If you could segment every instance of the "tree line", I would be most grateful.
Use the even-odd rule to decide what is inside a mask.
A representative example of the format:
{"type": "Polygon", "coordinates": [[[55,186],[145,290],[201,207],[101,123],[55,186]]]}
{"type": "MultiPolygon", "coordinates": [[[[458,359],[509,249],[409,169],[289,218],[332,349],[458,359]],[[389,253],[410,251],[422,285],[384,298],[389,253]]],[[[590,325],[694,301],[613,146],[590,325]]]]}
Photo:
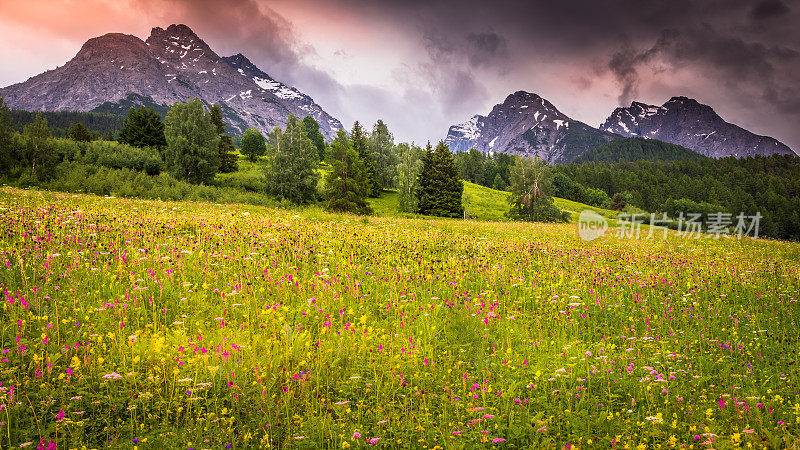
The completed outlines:
{"type": "MultiPolygon", "coordinates": [[[[365,199],[379,196],[385,189],[398,189],[402,211],[459,218],[463,212],[461,201],[462,187],[452,153],[442,142],[433,149],[429,144],[424,150],[413,144],[396,144],[385,123],[379,120],[369,132],[356,121],[350,134],[341,129],[332,143],[326,143],[317,123],[311,116],[300,119],[290,115],[285,127],[272,130],[266,137],[254,127],[246,130],[241,140],[239,152],[250,161],[263,167],[263,192],[279,200],[299,205],[320,202],[330,210],[362,214],[370,212],[365,199]],[[321,173],[325,173],[323,189],[318,189],[321,173]]],[[[63,173],[83,174],[85,165],[140,172],[150,176],[168,174],[172,179],[192,185],[213,185],[217,174],[238,171],[238,156],[231,136],[227,135],[220,107],[212,104],[208,109],[199,99],[173,105],[164,118],[152,108],[142,107],[130,109],[121,126],[116,142],[96,140],[98,136],[80,122],[73,123],[61,138],[56,138],[48,125],[47,114],[39,113],[18,132],[12,114],[0,97],[0,176],[21,186],[44,185],[63,173]]],[[[80,180],[70,180],[69,186],[80,184],[80,180]]]]}
{"type": "Polygon", "coordinates": [[[42,115],[47,122],[50,133],[53,137],[66,137],[72,126],[79,122],[90,134],[92,139],[114,140],[119,131],[122,127],[125,116],[120,114],[93,112],[63,111],[32,112],[21,110],[11,110],[9,114],[15,130],[20,133],[24,131],[25,126],[34,122],[37,115],[42,115]]]}
{"type": "Polygon", "coordinates": [[[701,213],[705,216],[711,212],[753,215],[758,212],[763,216],[760,222],[760,235],[783,239],[800,240],[800,157],[788,155],[767,156],[681,159],[670,161],[631,161],[572,164],[555,167],[556,171],[565,182],[562,186],[573,186],[556,191],[555,195],[581,202],[581,189],[598,189],[613,197],[623,196],[626,203],[649,212],[665,212],[674,219],[681,213],[701,213]]]}
{"type": "MultiPolygon", "coordinates": [[[[691,214],[700,214],[705,227],[710,214],[721,213],[737,216],[740,212],[750,216],[761,214],[759,234],[766,237],[800,240],[800,157],[789,155],[757,156],[745,158],[728,157],[717,159],[705,157],[686,148],[656,140],[639,138],[625,138],[610,142],[587,152],[570,164],[549,166],[541,162],[511,157],[509,187],[512,192],[512,205],[524,204],[541,189],[545,197],[554,196],[602,208],[634,213],[665,213],[672,219],[691,214]],[[522,182],[528,190],[519,190],[520,182],[514,183],[515,169],[517,177],[528,177],[530,170],[525,167],[533,168],[542,181],[522,182]]],[[[496,160],[495,167],[501,167],[498,156],[472,150],[457,155],[461,179],[496,188],[484,174],[488,163],[496,160]]],[[[558,216],[544,202],[526,210],[537,217],[533,220],[549,220],[558,216]]],[[[520,216],[512,207],[512,215],[520,216]]]]}

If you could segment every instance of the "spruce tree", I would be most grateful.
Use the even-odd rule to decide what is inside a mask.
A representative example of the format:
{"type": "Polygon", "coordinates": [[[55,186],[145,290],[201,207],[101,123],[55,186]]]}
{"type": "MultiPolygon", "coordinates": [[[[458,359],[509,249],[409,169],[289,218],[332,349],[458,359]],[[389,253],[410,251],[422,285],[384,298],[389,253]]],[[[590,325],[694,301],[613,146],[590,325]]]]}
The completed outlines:
{"type": "Polygon", "coordinates": [[[6,173],[15,161],[13,155],[13,146],[14,126],[9,109],[1,95],[0,98],[0,173],[6,173]]]}
{"type": "Polygon", "coordinates": [[[502,191],[506,190],[507,186],[501,175],[499,173],[495,175],[495,176],[492,187],[495,190],[502,191]]]}
{"type": "Polygon", "coordinates": [[[82,123],[79,122],[72,125],[67,134],[67,138],[77,142],[87,142],[91,141],[93,137],[91,133],[82,123]]]}
{"type": "Polygon", "coordinates": [[[371,210],[365,201],[367,182],[366,173],[363,163],[354,149],[350,140],[344,130],[339,130],[335,139],[331,144],[329,157],[328,161],[332,168],[325,178],[325,193],[327,200],[326,209],[354,214],[371,214],[371,210]]]}
{"type": "Polygon", "coordinates": [[[216,129],[217,133],[220,138],[219,147],[219,162],[220,160],[219,172],[224,173],[230,173],[238,170],[238,159],[235,153],[236,150],[232,142],[231,136],[225,135],[226,127],[222,115],[222,110],[217,104],[213,104],[209,111],[210,118],[216,129]]]}
{"type": "Polygon", "coordinates": [[[319,160],[323,162],[326,158],[325,152],[326,150],[326,144],[323,136],[319,129],[320,125],[312,116],[305,116],[302,121],[308,136],[317,151],[319,160]]]}
{"type": "Polygon", "coordinates": [[[461,217],[463,213],[462,201],[463,189],[463,184],[458,176],[458,170],[454,158],[447,145],[440,141],[435,150],[431,149],[429,143],[422,158],[423,167],[419,177],[418,206],[420,214],[444,217],[461,217]]]}
{"type": "Polygon", "coordinates": [[[380,193],[382,188],[377,177],[374,159],[370,151],[367,137],[363,129],[358,121],[355,121],[350,137],[353,147],[356,151],[364,164],[367,178],[367,195],[370,197],[377,197],[380,193]]]}
{"type": "Polygon", "coordinates": [[[316,200],[319,175],[316,171],[318,154],[316,149],[309,138],[303,125],[295,116],[290,114],[287,120],[286,131],[276,128],[270,135],[268,150],[271,160],[266,170],[266,182],[269,193],[281,199],[285,199],[295,204],[304,204],[316,200]]]}
{"type": "Polygon", "coordinates": [[[167,146],[165,134],[165,125],[158,114],[154,109],[141,106],[141,107],[129,110],[127,117],[119,134],[119,142],[138,147],[151,147],[162,149],[167,146]]]}

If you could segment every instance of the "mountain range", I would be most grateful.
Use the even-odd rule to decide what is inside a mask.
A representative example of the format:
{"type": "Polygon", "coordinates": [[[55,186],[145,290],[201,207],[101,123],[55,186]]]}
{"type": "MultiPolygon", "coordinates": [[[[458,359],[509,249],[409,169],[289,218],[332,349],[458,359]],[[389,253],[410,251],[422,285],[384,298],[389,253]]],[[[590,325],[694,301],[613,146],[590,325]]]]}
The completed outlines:
{"type": "Polygon", "coordinates": [[[320,132],[330,140],[342,126],[341,122],[327,113],[307,95],[272,78],[241,54],[221,58],[187,26],[174,24],[165,29],[155,27],[145,42],[133,35],[113,33],[87,40],[75,57],[62,66],[35,76],[24,82],[0,89],[0,94],[11,108],[32,111],[125,111],[132,106],[145,105],[164,110],[174,103],[198,98],[208,105],[216,103],[221,107],[230,132],[240,134],[249,126],[267,133],[277,126],[284,126],[289,115],[314,117],[320,125],[320,132]]]}
{"type": "Polygon", "coordinates": [[[602,131],[568,117],[545,99],[535,94],[523,91],[518,91],[508,96],[503,103],[495,106],[487,116],[476,115],[467,122],[450,127],[445,141],[453,151],[466,151],[473,148],[482,152],[499,152],[537,156],[550,163],[568,163],[584,152],[619,137],[613,133],[602,131]]]}
{"type": "MultiPolygon", "coordinates": [[[[90,111],[123,114],[132,107],[143,105],[154,108],[163,115],[173,103],[199,98],[207,105],[219,104],[232,134],[240,134],[250,126],[267,133],[277,126],[284,126],[289,115],[314,117],[320,125],[320,130],[328,141],[343,127],[340,121],[330,115],[308,95],[271,77],[240,53],[225,57],[219,56],[187,26],[174,24],[165,29],[155,27],[145,42],[133,35],[111,33],[88,40],[73,59],[62,66],[35,76],[24,82],[0,89],[0,94],[11,108],[28,111],[90,111]]],[[[454,151],[466,151],[473,148],[483,152],[498,152],[537,156],[550,163],[569,163],[590,150],[621,137],[639,137],[659,140],[684,147],[709,157],[795,154],[788,146],[771,137],[757,135],[722,119],[711,107],[686,97],[674,97],[660,106],[634,102],[629,107],[616,108],[600,127],[596,128],[568,117],[547,100],[534,93],[519,91],[510,95],[486,115],[476,115],[467,121],[450,127],[445,140],[454,151]]]]}
{"type": "Polygon", "coordinates": [[[503,103],[496,105],[487,116],[476,115],[466,122],[451,126],[445,139],[453,151],[466,151],[473,148],[483,152],[499,152],[539,157],[550,163],[560,164],[575,161],[583,154],[610,141],[624,137],[640,137],[659,140],[684,147],[703,155],[717,158],[727,156],[743,157],[756,155],[795,154],[789,147],[773,138],[758,135],[725,121],[710,107],[685,97],[674,97],[659,107],[636,102],[627,108],[617,108],[599,128],[571,119],[542,97],[525,91],[518,91],[508,96],[503,103]]]}
{"type": "Polygon", "coordinates": [[[757,135],[736,125],[726,122],[709,106],[700,103],[693,99],[681,96],[671,98],[661,106],[657,106],[634,102],[628,108],[617,108],[605,122],[601,125],[599,129],[627,137],[641,137],[656,139],[686,147],[706,156],[718,158],[727,156],[744,157],[757,155],[786,154],[794,153],[788,146],[771,137],[757,135]]]}

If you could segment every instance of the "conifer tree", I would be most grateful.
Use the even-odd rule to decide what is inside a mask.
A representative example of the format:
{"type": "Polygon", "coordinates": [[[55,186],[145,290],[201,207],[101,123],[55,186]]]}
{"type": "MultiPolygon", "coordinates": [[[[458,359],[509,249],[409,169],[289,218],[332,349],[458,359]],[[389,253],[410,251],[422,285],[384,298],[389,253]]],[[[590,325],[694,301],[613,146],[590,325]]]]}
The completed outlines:
{"type": "Polygon", "coordinates": [[[6,173],[14,162],[13,151],[13,145],[14,127],[9,108],[8,108],[1,95],[0,97],[0,173],[6,173]]]}
{"type": "Polygon", "coordinates": [[[367,195],[370,197],[378,197],[382,188],[377,177],[374,159],[370,151],[367,137],[363,129],[358,121],[355,121],[350,138],[353,146],[364,164],[367,180],[367,195]]]}
{"type": "Polygon", "coordinates": [[[128,115],[119,134],[119,142],[138,147],[152,147],[162,149],[167,145],[165,134],[165,125],[158,114],[154,109],[141,106],[141,107],[129,110],[128,115]]]}
{"type": "Polygon", "coordinates": [[[222,110],[217,104],[213,104],[209,111],[210,118],[215,127],[220,140],[218,148],[219,150],[219,172],[224,173],[234,172],[238,170],[238,159],[235,153],[235,148],[232,142],[231,136],[225,135],[226,127],[222,115],[222,110]]]}
{"type": "Polygon", "coordinates": [[[325,180],[325,192],[327,200],[326,209],[355,214],[368,214],[372,213],[365,200],[367,183],[366,173],[363,163],[354,149],[345,131],[339,130],[335,139],[331,144],[328,161],[332,168],[325,180]]]}
{"type": "Polygon", "coordinates": [[[507,186],[501,175],[499,173],[495,175],[495,176],[492,187],[495,190],[504,191],[507,187],[507,186]]]}
{"type": "Polygon", "coordinates": [[[71,140],[78,142],[87,142],[91,141],[93,137],[90,131],[81,123],[77,122],[71,126],[68,132],[66,137],[71,140]]]}
{"type": "Polygon", "coordinates": [[[458,169],[452,154],[447,145],[440,141],[434,150],[428,145],[422,159],[423,167],[419,177],[418,206],[420,214],[444,217],[461,217],[463,213],[462,201],[463,189],[463,184],[458,176],[458,169]]]}

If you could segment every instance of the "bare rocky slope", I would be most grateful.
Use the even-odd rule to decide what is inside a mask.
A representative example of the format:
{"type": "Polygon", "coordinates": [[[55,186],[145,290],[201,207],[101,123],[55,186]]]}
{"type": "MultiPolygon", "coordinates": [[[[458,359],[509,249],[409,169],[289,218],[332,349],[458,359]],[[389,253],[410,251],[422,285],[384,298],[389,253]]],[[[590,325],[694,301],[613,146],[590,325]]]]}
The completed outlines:
{"type": "Polygon", "coordinates": [[[569,163],[584,152],[619,137],[613,133],[602,131],[568,117],[545,99],[535,94],[523,91],[519,91],[508,96],[503,103],[495,106],[487,116],[476,115],[467,122],[450,127],[445,141],[453,151],[467,151],[473,148],[483,152],[499,152],[532,156],[537,156],[550,163],[569,163]]]}
{"type": "Polygon", "coordinates": [[[788,146],[771,137],[757,135],[736,125],[726,122],[709,106],[687,97],[673,97],[661,106],[650,105],[633,101],[630,107],[617,108],[599,129],[628,137],[642,137],[656,139],[686,147],[704,155],[717,158],[726,156],[745,157],[757,155],[795,154],[788,146]]]}
{"type": "Polygon", "coordinates": [[[111,111],[141,104],[163,107],[197,97],[208,105],[215,103],[220,104],[231,133],[238,134],[251,126],[267,133],[277,126],[284,126],[289,115],[293,114],[301,118],[309,114],[320,123],[320,130],[327,139],[332,139],[342,124],[326,112],[308,96],[271,78],[240,54],[227,58],[220,57],[186,25],[171,25],[166,29],[155,27],[146,41],[130,35],[113,33],[88,40],[75,57],[62,66],[33,77],[24,82],[0,89],[0,94],[11,108],[32,111],[92,110],[111,111]]]}

